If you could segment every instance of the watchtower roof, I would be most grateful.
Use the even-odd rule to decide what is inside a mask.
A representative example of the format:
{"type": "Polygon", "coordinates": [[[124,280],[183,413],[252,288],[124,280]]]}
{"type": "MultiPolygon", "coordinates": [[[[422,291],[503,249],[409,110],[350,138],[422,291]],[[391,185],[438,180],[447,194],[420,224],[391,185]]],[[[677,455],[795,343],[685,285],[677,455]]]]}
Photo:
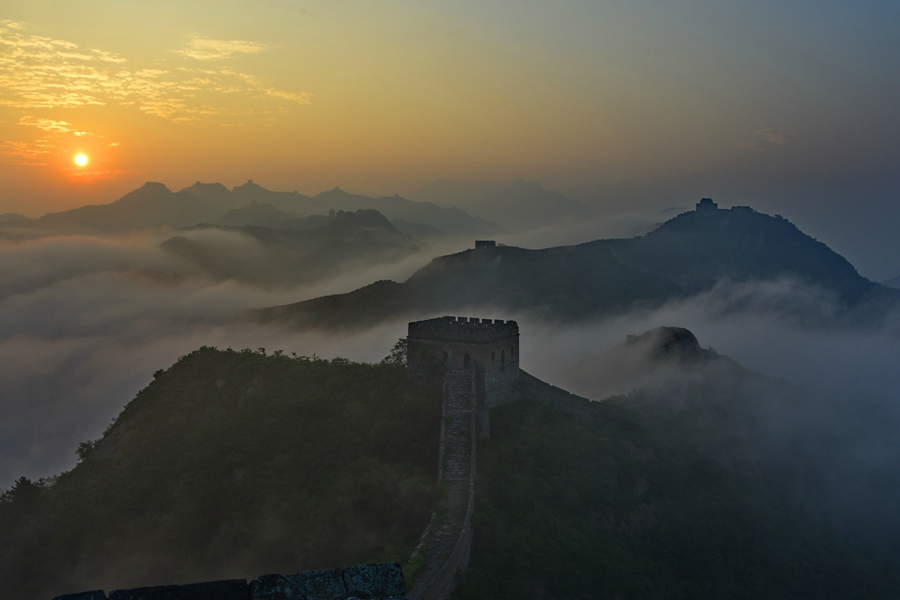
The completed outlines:
{"type": "Polygon", "coordinates": [[[448,316],[408,323],[408,337],[413,339],[485,343],[499,340],[519,334],[517,321],[511,320],[498,320],[448,316]]]}
{"type": "Polygon", "coordinates": [[[696,211],[701,212],[716,211],[718,208],[718,203],[713,202],[711,198],[701,198],[700,202],[696,204],[696,211]]]}

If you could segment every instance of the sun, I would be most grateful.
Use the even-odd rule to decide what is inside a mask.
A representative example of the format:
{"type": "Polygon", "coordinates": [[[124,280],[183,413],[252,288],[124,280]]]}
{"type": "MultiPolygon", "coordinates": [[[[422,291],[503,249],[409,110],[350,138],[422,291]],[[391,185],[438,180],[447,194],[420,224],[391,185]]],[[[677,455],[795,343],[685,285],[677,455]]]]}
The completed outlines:
{"type": "Polygon", "coordinates": [[[74,157],[74,161],[79,167],[87,165],[88,161],[88,157],[84,154],[83,153],[79,153],[74,157]]]}

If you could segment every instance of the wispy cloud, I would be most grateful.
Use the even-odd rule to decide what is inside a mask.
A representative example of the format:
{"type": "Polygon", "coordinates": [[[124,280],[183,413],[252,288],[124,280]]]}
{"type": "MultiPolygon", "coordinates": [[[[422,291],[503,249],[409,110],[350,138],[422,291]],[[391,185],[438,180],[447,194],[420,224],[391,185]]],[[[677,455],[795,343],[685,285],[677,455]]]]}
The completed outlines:
{"type": "Polygon", "coordinates": [[[80,131],[76,129],[68,122],[44,118],[39,118],[30,116],[26,116],[19,119],[19,124],[23,125],[36,127],[44,131],[58,133],[72,133],[78,137],[94,135],[84,131],[80,131]]]}
{"type": "Polygon", "coordinates": [[[791,137],[789,133],[782,129],[772,128],[771,127],[758,130],[754,133],[755,136],[763,138],[771,145],[782,145],[788,141],[791,137]]]}
{"type": "Polygon", "coordinates": [[[55,147],[48,136],[30,142],[16,141],[5,141],[0,144],[0,156],[4,157],[6,161],[15,164],[27,166],[40,166],[46,164],[47,157],[55,147]]]}
{"type": "MultiPolygon", "coordinates": [[[[282,90],[249,74],[226,67],[217,69],[167,68],[164,60],[155,68],[127,68],[127,59],[117,54],[98,49],[83,51],[74,42],[27,34],[25,24],[0,21],[0,107],[24,110],[70,108],[111,105],[133,105],[145,113],[180,122],[221,114],[234,115],[233,95],[250,96],[260,100],[267,99],[274,105],[262,108],[280,109],[279,100],[294,104],[310,104],[311,93],[282,90]]],[[[199,60],[225,59],[236,54],[253,54],[265,49],[265,45],[248,41],[195,38],[178,54],[199,60]]]]}
{"type": "Polygon", "coordinates": [[[0,26],[11,29],[24,29],[25,26],[24,23],[7,20],[0,20],[0,26]]]}
{"type": "Polygon", "coordinates": [[[183,56],[198,60],[216,60],[228,58],[235,54],[255,54],[267,48],[264,44],[249,41],[237,40],[218,40],[198,37],[191,40],[186,49],[173,51],[183,56]]]}
{"type": "Polygon", "coordinates": [[[739,145],[742,149],[760,152],[770,149],[777,146],[782,146],[794,138],[793,134],[783,129],[771,127],[767,127],[755,131],[753,134],[753,141],[743,143],[739,145]]]}

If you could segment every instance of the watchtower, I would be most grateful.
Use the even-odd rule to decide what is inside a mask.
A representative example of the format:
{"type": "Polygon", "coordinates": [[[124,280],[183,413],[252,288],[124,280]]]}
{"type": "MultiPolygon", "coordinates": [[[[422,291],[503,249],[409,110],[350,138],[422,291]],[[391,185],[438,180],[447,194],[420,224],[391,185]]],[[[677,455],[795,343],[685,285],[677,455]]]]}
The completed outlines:
{"type": "Polygon", "coordinates": [[[475,372],[476,390],[476,405],[479,410],[479,421],[486,429],[487,409],[514,400],[514,387],[519,378],[519,330],[516,321],[446,316],[439,318],[408,323],[408,377],[412,380],[426,385],[442,381],[447,370],[471,369],[475,372]]]}
{"type": "Polygon", "coordinates": [[[714,202],[709,198],[701,198],[700,202],[696,204],[696,212],[702,213],[706,213],[715,212],[718,208],[718,204],[714,202]]]}

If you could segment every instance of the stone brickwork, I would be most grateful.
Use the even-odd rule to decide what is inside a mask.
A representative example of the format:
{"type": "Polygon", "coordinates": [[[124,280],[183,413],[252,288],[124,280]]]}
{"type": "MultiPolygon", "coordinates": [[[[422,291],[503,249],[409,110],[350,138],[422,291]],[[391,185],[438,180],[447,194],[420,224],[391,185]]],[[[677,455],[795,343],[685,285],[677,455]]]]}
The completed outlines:
{"type": "Polygon", "coordinates": [[[445,600],[455,588],[460,573],[467,567],[472,543],[472,516],[474,509],[476,441],[475,400],[475,371],[473,365],[468,369],[451,370],[447,372],[443,390],[439,479],[446,486],[446,509],[434,514],[415,553],[424,553],[426,566],[413,585],[410,595],[411,600],[445,600]]]}
{"type": "Polygon", "coordinates": [[[515,387],[519,374],[519,331],[517,321],[512,321],[447,316],[438,318],[408,323],[408,375],[410,380],[423,384],[435,384],[441,382],[446,372],[474,367],[475,371],[479,433],[482,437],[489,435],[489,409],[494,406],[513,401],[515,397],[515,387]]]}
{"type": "Polygon", "coordinates": [[[169,585],[112,591],[108,596],[101,590],[58,596],[53,600],[363,600],[407,600],[406,588],[401,567],[396,563],[384,563],[357,566],[345,569],[333,569],[304,572],[286,575],[275,574],[262,576],[248,583],[245,579],[206,582],[182,585],[169,585]]]}
{"type": "Polygon", "coordinates": [[[607,408],[602,402],[595,402],[547,383],[521,370],[518,388],[521,397],[531,399],[548,405],[556,411],[572,415],[582,419],[589,419],[606,414],[607,408]]]}

